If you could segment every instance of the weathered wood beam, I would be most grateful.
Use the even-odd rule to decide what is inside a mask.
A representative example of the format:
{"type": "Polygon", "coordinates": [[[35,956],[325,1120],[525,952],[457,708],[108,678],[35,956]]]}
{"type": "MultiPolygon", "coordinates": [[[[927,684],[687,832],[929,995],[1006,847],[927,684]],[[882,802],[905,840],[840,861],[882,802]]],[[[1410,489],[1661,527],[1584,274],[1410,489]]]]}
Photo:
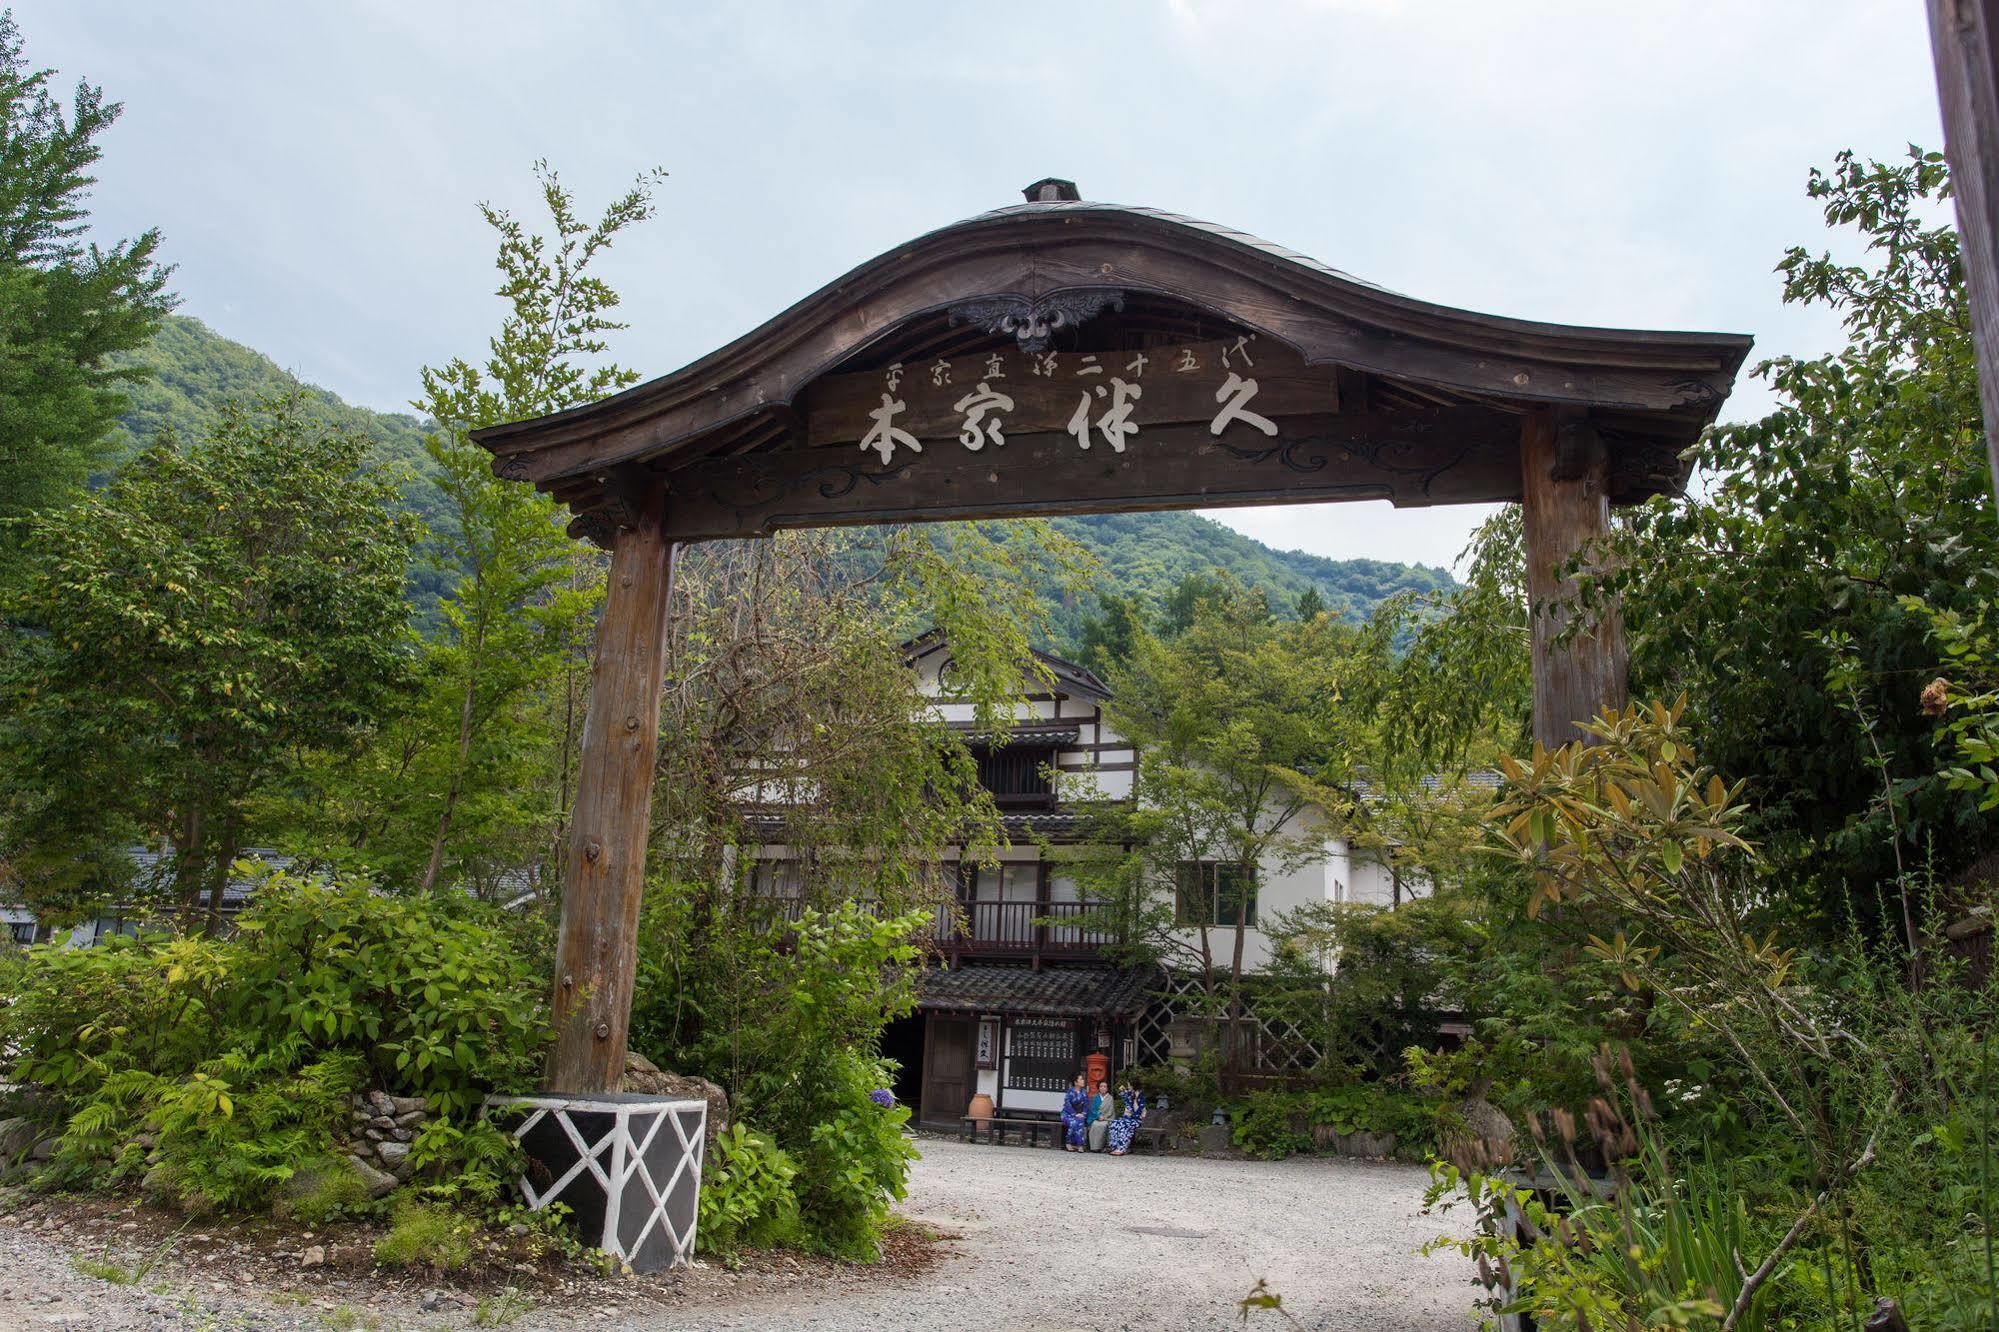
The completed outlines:
{"type": "Polygon", "coordinates": [[[1990,470],[1995,490],[1999,494],[1999,0],[1927,0],[1933,54],[1969,299],[1990,470]]]}
{"type": "Polygon", "coordinates": [[[635,971],[637,926],[643,885],[665,658],[673,548],[667,533],[663,487],[653,484],[649,493],[633,495],[629,521],[612,532],[608,593],[598,630],[566,860],[553,1001],[554,1044],[547,1062],[547,1089],[580,1095],[616,1092],[622,1080],[635,971]]]}
{"type": "Polygon", "coordinates": [[[1607,459],[1601,439],[1584,418],[1558,420],[1554,412],[1545,409],[1532,412],[1523,420],[1520,444],[1521,490],[1532,643],[1534,739],[1551,749],[1583,737],[1576,724],[1594,718],[1603,707],[1623,708],[1627,697],[1627,651],[1622,619],[1613,609],[1591,623],[1578,623],[1562,603],[1575,592],[1575,581],[1557,572],[1579,552],[1608,533],[1607,459]]]}
{"type": "Polygon", "coordinates": [[[1276,435],[1234,430],[1218,440],[1204,423],[1148,425],[1118,452],[1099,441],[1086,451],[1067,433],[1028,433],[972,453],[953,439],[926,441],[920,453],[900,449],[888,463],[854,446],[809,448],[694,465],[666,473],[673,499],[667,530],[676,541],[763,535],[779,528],[1383,498],[1401,505],[1513,500],[1519,497],[1518,417],[1481,407],[1388,413],[1275,418],[1276,435]]]}

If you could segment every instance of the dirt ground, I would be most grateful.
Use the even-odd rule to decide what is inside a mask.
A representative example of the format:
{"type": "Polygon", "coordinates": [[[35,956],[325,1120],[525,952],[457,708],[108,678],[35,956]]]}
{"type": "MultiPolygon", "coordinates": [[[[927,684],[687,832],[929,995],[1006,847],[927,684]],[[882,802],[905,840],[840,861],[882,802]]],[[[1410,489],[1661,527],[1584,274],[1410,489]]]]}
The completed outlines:
{"type": "Polygon", "coordinates": [[[271,1229],[184,1228],[180,1219],[116,1205],[29,1205],[0,1218],[0,1329],[67,1328],[97,1332],[162,1329],[381,1329],[507,1326],[521,1330],[636,1327],[656,1332],[717,1328],[858,1332],[918,1327],[954,1332],[1079,1328],[1160,1332],[1240,1326],[1239,1302],[1261,1281],[1282,1299],[1282,1312],[1253,1311],[1250,1328],[1459,1332],[1472,1326],[1470,1269],[1458,1258],[1418,1254],[1423,1242],[1461,1223],[1421,1213],[1424,1173],[1415,1167],[1342,1160],[1264,1162],[1137,1156],[1118,1159],[926,1139],[887,1262],[865,1269],[785,1255],[761,1255],[734,1272],[712,1264],[646,1278],[598,1278],[525,1267],[453,1285],[374,1270],[365,1231],[308,1236],[271,1229]],[[309,1246],[323,1246],[325,1262],[307,1262],[309,1246]]]}

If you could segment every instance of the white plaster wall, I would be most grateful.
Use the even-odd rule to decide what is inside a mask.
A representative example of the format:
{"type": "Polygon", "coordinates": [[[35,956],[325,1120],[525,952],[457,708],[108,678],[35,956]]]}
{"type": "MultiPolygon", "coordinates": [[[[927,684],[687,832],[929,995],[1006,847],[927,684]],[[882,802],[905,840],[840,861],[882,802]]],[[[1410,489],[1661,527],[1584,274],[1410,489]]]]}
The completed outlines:
{"type": "MultiPolygon", "coordinates": [[[[1396,889],[1394,876],[1387,864],[1374,854],[1362,853],[1354,858],[1352,869],[1352,894],[1349,900],[1391,908],[1396,903],[1396,889]]],[[[1400,897],[1403,902],[1430,895],[1429,881],[1418,873],[1405,870],[1402,875],[1400,897]]]]}

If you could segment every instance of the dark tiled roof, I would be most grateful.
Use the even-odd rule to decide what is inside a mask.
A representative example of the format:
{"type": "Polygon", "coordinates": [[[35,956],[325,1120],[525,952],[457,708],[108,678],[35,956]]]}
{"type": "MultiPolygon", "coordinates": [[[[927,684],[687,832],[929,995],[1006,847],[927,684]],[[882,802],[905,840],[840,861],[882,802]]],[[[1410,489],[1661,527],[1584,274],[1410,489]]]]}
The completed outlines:
{"type": "Polygon", "coordinates": [[[926,971],[921,979],[918,1002],[920,1008],[1066,1016],[1132,1015],[1146,1006],[1157,982],[1151,968],[1123,969],[1100,966],[1049,966],[1039,970],[1019,965],[965,963],[953,968],[926,971]]]}

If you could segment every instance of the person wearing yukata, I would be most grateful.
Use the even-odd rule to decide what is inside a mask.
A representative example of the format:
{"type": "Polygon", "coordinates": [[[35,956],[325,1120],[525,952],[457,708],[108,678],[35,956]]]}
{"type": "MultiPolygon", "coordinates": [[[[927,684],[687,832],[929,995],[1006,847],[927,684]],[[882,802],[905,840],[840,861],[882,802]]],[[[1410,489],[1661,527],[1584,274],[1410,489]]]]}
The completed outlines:
{"type": "Polygon", "coordinates": [[[1083,1152],[1086,1140],[1086,1126],[1089,1103],[1085,1075],[1079,1071],[1074,1077],[1064,1097],[1061,1114],[1064,1136],[1064,1151],[1083,1152]]]}
{"type": "Polygon", "coordinates": [[[1096,1085],[1095,1093],[1091,1096],[1086,1121],[1087,1151],[1101,1152],[1105,1149],[1109,1124],[1119,1113],[1116,1098],[1111,1094],[1107,1081],[1099,1080],[1096,1085]]]}
{"type": "Polygon", "coordinates": [[[1124,1113],[1111,1121],[1107,1134],[1109,1155],[1120,1156],[1127,1154],[1137,1130],[1143,1121],[1145,1109],[1143,1093],[1127,1083],[1120,1087],[1124,1113]]]}

